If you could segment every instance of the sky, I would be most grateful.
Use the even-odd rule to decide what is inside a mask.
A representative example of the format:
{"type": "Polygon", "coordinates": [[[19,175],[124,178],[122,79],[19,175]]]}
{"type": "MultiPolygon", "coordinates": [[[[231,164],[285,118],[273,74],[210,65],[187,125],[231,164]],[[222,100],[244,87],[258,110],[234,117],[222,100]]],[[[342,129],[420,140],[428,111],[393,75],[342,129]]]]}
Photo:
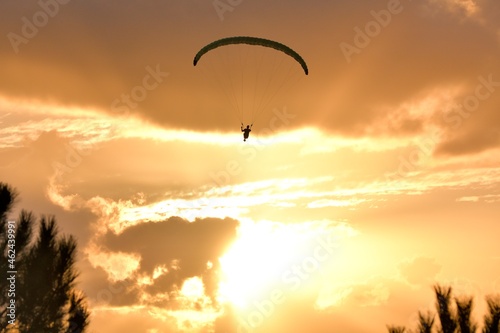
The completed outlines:
{"type": "Polygon", "coordinates": [[[415,327],[419,311],[434,310],[433,284],[451,285],[455,293],[475,296],[474,319],[481,324],[486,305],[485,297],[500,292],[500,2],[493,0],[457,0],[321,1],[233,0],[99,1],[60,0],[6,1],[0,7],[0,179],[21,193],[12,220],[23,207],[38,215],[55,215],[62,233],[78,239],[78,287],[86,294],[91,314],[89,332],[159,333],[164,332],[386,332],[386,324],[415,327]],[[298,52],[310,70],[306,76],[297,62],[281,51],[254,45],[231,45],[211,50],[193,67],[193,57],[202,47],[215,40],[235,36],[253,36],[280,42],[298,52]],[[249,139],[244,143],[239,126],[254,123],[249,139]]]}

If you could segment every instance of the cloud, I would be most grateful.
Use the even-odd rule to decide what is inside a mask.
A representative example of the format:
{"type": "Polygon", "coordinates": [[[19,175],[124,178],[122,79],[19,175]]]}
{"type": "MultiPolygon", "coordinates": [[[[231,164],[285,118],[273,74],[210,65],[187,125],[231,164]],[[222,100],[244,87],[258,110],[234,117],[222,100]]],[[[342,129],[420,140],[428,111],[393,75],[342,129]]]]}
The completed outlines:
{"type": "MultiPolygon", "coordinates": [[[[493,9],[498,6],[495,1],[435,0],[423,2],[400,2],[403,10],[390,21],[350,63],[346,62],[338,46],[342,42],[353,43],[355,36],[354,26],[364,30],[366,24],[374,19],[370,13],[387,9],[387,1],[369,1],[341,6],[317,1],[315,11],[298,3],[293,6],[266,5],[266,14],[253,31],[294,45],[311,64],[311,75],[300,82],[298,90],[290,90],[288,98],[279,100],[299,115],[287,126],[291,128],[309,125],[351,136],[419,133],[425,130],[421,118],[402,114],[395,120],[393,112],[422,94],[438,88],[472,84],[478,75],[498,74],[497,53],[498,32],[494,28],[496,20],[493,9]],[[292,24],[284,32],[274,29],[278,15],[285,27],[299,13],[309,24],[307,38],[300,33],[303,28],[292,24]],[[390,126],[373,131],[372,125],[385,122],[390,126]],[[475,19],[460,20],[464,14],[475,19]],[[331,21],[332,12],[338,17],[331,21]]],[[[219,33],[220,21],[211,3],[170,3],[136,4],[128,1],[120,6],[107,5],[97,1],[89,1],[84,3],[72,2],[60,7],[58,13],[26,44],[19,45],[19,53],[15,54],[8,40],[1,45],[0,60],[5,64],[0,72],[0,92],[4,95],[34,100],[55,101],[61,104],[91,107],[113,115],[113,102],[125,95],[133,96],[134,88],[142,86],[149,67],[169,73],[156,88],[134,102],[137,106],[128,110],[165,127],[190,129],[195,131],[220,130],[228,131],[232,128],[231,111],[220,111],[222,102],[214,99],[215,87],[206,84],[192,66],[191,60],[196,50],[219,35],[245,31],[257,4],[252,9],[239,7],[234,20],[219,33]]],[[[3,11],[2,30],[20,34],[25,16],[29,21],[40,8],[36,3],[27,7],[12,3],[3,11]]],[[[483,106],[480,111],[486,117],[495,117],[494,108],[483,106]]],[[[495,122],[482,121],[471,127],[478,129],[495,122]]],[[[474,137],[480,132],[471,130],[470,135],[474,137]]]]}
{"type": "MultiPolygon", "coordinates": [[[[55,213],[64,231],[76,235],[87,256],[82,259],[82,284],[93,305],[95,326],[105,331],[163,332],[199,328],[187,318],[198,318],[204,329],[220,313],[214,298],[220,279],[219,260],[235,237],[239,222],[224,216],[300,223],[329,217],[348,222],[370,236],[384,234],[383,241],[358,256],[362,267],[396,261],[392,266],[383,266],[384,278],[370,278],[368,273],[352,278],[348,273],[356,270],[354,261],[346,260],[345,277],[334,264],[324,280],[351,279],[349,284],[311,291],[307,297],[292,298],[274,311],[284,327],[263,326],[263,331],[309,331],[313,322],[318,330],[359,331],[384,330],[387,323],[408,321],[409,316],[432,299],[432,289],[422,287],[445,273],[439,263],[454,262],[450,280],[475,266],[477,275],[487,275],[477,258],[496,249],[497,220],[500,105],[498,52],[500,3],[495,0],[446,0],[400,1],[403,10],[347,62],[339,44],[355,42],[357,27],[363,31],[375,13],[387,9],[388,0],[348,2],[292,1],[285,3],[243,2],[220,21],[211,1],[107,2],[92,0],[61,5],[57,14],[15,51],[8,37],[0,45],[0,111],[9,115],[0,117],[0,170],[2,179],[11,182],[21,193],[23,206],[41,213],[55,213]],[[250,33],[284,42],[300,52],[309,64],[311,74],[277,97],[273,107],[292,116],[278,124],[272,120],[276,115],[271,108],[260,117],[248,145],[243,146],[233,111],[212,84],[203,79],[202,67],[192,67],[192,56],[201,46],[219,37],[250,33]],[[414,257],[400,263],[401,258],[443,247],[443,236],[449,234],[444,243],[450,251],[438,257],[414,257]],[[476,258],[462,257],[464,247],[455,241],[467,238],[476,258]],[[55,178],[54,161],[66,172],[55,178]],[[481,210],[481,228],[477,227],[477,209],[481,210]],[[268,135],[273,123],[279,135],[268,135]],[[390,277],[395,268],[400,277],[390,277]],[[417,241],[427,236],[426,244],[417,241]]],[[[4,2],[0,16],[0,30],[22,35],[23,24],[41,10],[40,1],[27,2],[4,2]]],[[[227,332],[236,323],[227,308],[224,316],[216,321],[216,331],[227,332]]]]}
{"type": "Polygon", "coordinates": [[[100,267],[105,270],[108,274],[110,281],[114,282],[123,280],[129,278],[134,271],[136,271],[140,264],[140,256],[136,255],[119,252],[111,253],[103,251],[99,251],[98,253],[89,257],[89,259],[95,267],[100,267]]]}
{"type": "MultiPolygon", "coordinates": [[[[145,292],[152,296],[156,294],[177,292],[189,278],[197,277],[201,278],[207,296],[213,297],[217,289],[217,278],[218,260],[236,236],[237,221],[229,218],[223,219],[210,218],[198,219],[192,222],[176,217],[172,217],[162,222],[140,224],[128,228],[118,235],[109,233],[104,236],[100,244],[111,253],[123,253],[140,257],[140,263],[134,276],[151,276],[150,282],[142,286],[145,292]],[[158,271],[159,267],[164,267],[163,272],[158,271]]],[[[100,256],[100,251],[91,256],[100,256]]],[[[111,271],[117,267],[112,267],[111,271]]]]}
{"type": "Polygon", "coordinates": [[[309,203],[306,205],[310,208],[314,208],[335,207],[345,207],[354,206],[367,200],[363,199],[319,199],[321,200],[316,200],[309,203]]]}
{"type": "Polygon", "coordinates": [[[382,284],[377,284],[373,286],[365,286],[359,285],[354,288],[350,296],[353,300],[355,302],[364,307],[369,306],[378,306],[384,303],[388,300],[390,293],[388,288],[382,284]]]}
{"type": "Polygon", "coordinates": [[[462,15],[466,17],[471,17],[478,13],[480,6],[476,1],[472,0],[428,0],[430,7],[439,8],[437,9],[445,10],[457,15],[462,15]]]}
{"type": "Polygon", "coordinates": [[[466,202],[470,202],[475,203],[481,201],[489,203],[493,203],[498,202],[500,201],[500,195],[496,194],[486,194],[488,195],[476,196],[464,196],[457,199],[455,200],[457,201],[466,202]]]}
{"type": "Polygon", "coordinates": [[[441,270],[442,266],[437,263],[435,259],[426,257],[416,257],[412,259],[401,263],[399,267],[399,270],[402,276],[410,283],[414,285],[428,285],[434,281],[437,275],[441,270]]]}
{"type": "MultiPolygon", "coordinates": [[[[92,317],[92,326],[98,328],[104,332],[115,332],[148,333],[173,332],[179,332],[188,331],[184,325],[189,325],[190,320],[184,320],[179,323],[175,316],[160,309],[153,309],[140,306],[134,307],[97,307],[93,308],[92,317]]],[[[207,332],[196,325],[191,325],[191,331],[196,332],[207,332]]]]}
{"type": "Polygon", "coordinates": [[[317,306],[322,309],[334,306],[345,306],[346,303],[360,307],[372,307],[379,306],[387,302],[390,295],[390,291],[387,285],[382,283],[373,283],[371,281],[367,283],[361,284],[344,285],[332,288],[330,287],[325,288],[321,293],[316,302],[317,306]]]}

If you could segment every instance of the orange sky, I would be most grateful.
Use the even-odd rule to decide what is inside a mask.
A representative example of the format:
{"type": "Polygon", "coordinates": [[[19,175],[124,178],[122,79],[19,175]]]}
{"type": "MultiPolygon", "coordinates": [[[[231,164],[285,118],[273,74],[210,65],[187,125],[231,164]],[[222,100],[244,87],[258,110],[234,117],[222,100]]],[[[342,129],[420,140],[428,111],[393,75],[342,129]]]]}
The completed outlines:
{"type": "MultiPolygon", "coordinates": [[[[3,2],[0,13],[0,28],[4,36],[0,46],[0,178],[21,193],[17,209],[31,209],[37,214],[55,214],[63,232],[73,234],[79,241],[79,287],[86,293],[92,313],[90,332],[158,333],[163,332],[384,332],[386,324],[415,326],[418,311],[435,307],[431,287],[436,281],[454,286],[456,292],[476,296],[476,319],[481,322],[487,294],[500,293],[500,111],[500,5],[494,0],[349,1],[140,1],[43,1],[3,2]],[[302,75],[298,65],[278,52],[276,68],[258,47],[241,47],[240,55],[214,53],[193,67],[193,57],[201,47],[218,38],[240,35],[256,36],[276,40],[293,48],[308,62],[309,76],[302,75]],[[242,107],[272,96],[258,117],[248,141],[242,142],[239,113],[230,100],[243,92],[242,107]],[[231,73],[239,80],[219,83],[216,75],[231,73]],[[274,78],[285,78],[284,87],[278,91],[274,78]],[[276,90],[260,92],[269,82],[276,90]]],[[[242,111],[245,122],[252,117],[242,111]]]]}

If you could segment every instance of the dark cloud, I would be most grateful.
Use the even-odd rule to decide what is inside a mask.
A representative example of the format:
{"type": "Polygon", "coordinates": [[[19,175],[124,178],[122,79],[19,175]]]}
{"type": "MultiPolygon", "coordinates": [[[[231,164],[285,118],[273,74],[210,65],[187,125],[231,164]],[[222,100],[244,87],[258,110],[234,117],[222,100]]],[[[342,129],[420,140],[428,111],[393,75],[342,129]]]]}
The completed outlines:
{"type": "Polygon", "coordinates": [[[112,251],[140,254],[141,258],[140,267],[138,273],[146,273],[150,276],[155,268],[164,264],[170,271],[156,279],[154,285],[146,289],[150,294],[171,292],[180,287],[186,278],[197,276],[202,277],[206,290],[207,295],[214,296],[217,284],[218,261],[235,237],[238,224],[236,220],[228,218],[223,219],[209,218],[200,219],[190,222],[179,217],[172,217],[165,221],[154,223],[146,223],[127,228],[121,235],[107,234],[103,240],[103,245],[112,251]],[[206,268],[209,261],[214,265],[211,269],[206,268]]]}
{"type": "Polygon", "coordinates": [[[479,75],[467,90],[459,97],[455,106],[449,110],[441,113],[442,117],[441,122],[445,131],[444,138],[437,148],[436,153],[440,155],[464,155],[477,153],[491,149],[498,148],[500,143],[499,137],[500,129],[500,85],[500,71],[499,74],[486,73],[479,75]]]}
{"type": "Polygon", "coordinates": [[[81,271],[79,279],[87,297],[92,306],[108,305],[113,306],[126,306],[131,304],[135,304],[138,300],[140,295],[140,291],[133,280],[129,279],[113,282],[109,281],[106,272],[99,268],[95,268],[84,258],[82,258],[78,265],[81,271]]]}
{"type": "MultiPolygon", "coordinates": [[[[331,110],[329,125],[341,131],[349,133],[355,131],[362,132],[373,120],[383,116],[386,110],[398,107],[401,103],[411,100],[425,91],[453,84],[473,83],[479,75],[495,71],[499,67],[490,60],[498,51],[496,45],[496,36],[473,21],[462,22],[457,18],[443,14],[431,17],[421,10],[419,4],[402,2],[404,8],[398,16],[394,16],[391,23],[376,36],[372,38],[366,47],[360,49],[360,54],[354,54],[350,65],[345,67],[337,80],[345,81],[339,86],[345,93],[334,101],[331,110]]],[[[352,25],[363,28],[365,24],[374,20],[368,16],[365,21],[351,22],[352,25]]],[[[354,31],[350,31],[352,37],[346,42],[354,45],[354,31]]],[[[352,27],[345,26],[346,32],[352,27]]]]}
{"type": "Polygon", "coordinates": [[[478,153],[492,149],[497,149],[500,145],[500,135],[493,129],[481,131],[478,127],[475,131],[462,133],[451,139],[444,141],[437,147],[436,152],[437,155],[465,155],[478,153]]]}
{"type": "MultiPolygon", "coordinates": [[[[126,2],[72,1],[58,6],[57,13],[22,43],[13,46],[12,38],[5,38],[0,45],[0,93],[9,96],[43,100],[67,105],[94,106],[112,114],[120,108],[139,114],[166,127],[200,130],[229,130],[235,126],[228,101],[222,101],[215,83],[207,83],[201,70],[192,66],[192,59],[197,50],[207,43],[221,37],[242,34],[262,36],[292,45],[305,57],[311,73],[283,95],[278,95],[275,103],[288,106],[291,111],[299,115],[288,128],[312,125],[346,135],[406,135],[425,130],[418,117],[402,117],[395,125],[387,118],[392,110],[428,91],[454,85],[474,86],[478,76],[499,73],[496,2],[489,0],[476,4],[480,10],[469,18],[460,10],[446,10],[436,1],[418,2],[400,1],[401,10],[391,16],[389,23],[362,45],[356,45],[356,26],[363,31],[370,22],[377,22],[373,14],[387,10],[387,1],[365,1],[357,4],[319,2],[315,5],[294,2],[286,5],[266,4],[264,12],[258,4],[243,3],[226,12],[222,21],[211,2],[126,2]],[[156,87],[128,104],[122,99],[143,87],[145,80],[156,87]],[[342,42],[358,48],[357,52],[348,57],[341,49],[342,42]],[[390,125],[373,127],[374,123],[382,123],[386,120],[390,125]],[[260,20],[254,24],[257,12],[260,20]]],[[[480,106],[481,119],[471,125],[467,139],[471,146],[462,150],[458,148],[462,138],[458,136],[443,144],[440,151],[450,154],[472,153],[499,145],[478,135],[485,128],[498,128],[498,102],[491,102],[494,106],[480,106]]],[[[2,31],[22,35],[26,20],[31,22],[43,9],[37,1],[26,3],[11,3],[2,10],[0,27],[2,31]]],[[[260,121],[265,124],[270,118],[265,115],[260,121]]]]}
{"type": "MultiPolygon", "coordinates": [[[[311,74],[280,101],[301,115],[290,127],[311,124],[348,135],[363,135],[373,122],[383,121],[387,109],[395,108],[425,91],[451,84],[472,83],[479,74],[498,73],[498,53],[495,18],[490,8],[498,5],[493,1],[480,2],[479,18],[463,19],[462,13],[451,14],[443,10],[428,10],[431,6],[439,7],[437,2],[419,3],[401,1],[401,11],[391,17],[390,22],[364,46],[348,62],[340,47],[342,43],[355,44],[355,27],[362,29],[375,20],[371,11],[379,12],[387,9],[387,1],[365,2],[350,5],[322,4],[316,10],[306,9],[295,3],[283,7],[276,4],[267,5],[264,17],[258,5],[242,4],[227,13],[222,22],[211,2],[149,2],[145,3],[82,1],[59,5],[58,12],[25,44],[18,44],[18,54],[7,37],[0,46],[0,59],[3,64],[0,77],[0,91],[7,95],[52,100],[71,105],[97,106],[112,114],[112,103],[142,84],[151,69],[169,74],[130,111],[140,113],[154,121],[171,127],[197,129],[229,129],[233,121],[220,109],[226,104],[214,99],[215,90],[203,80],[200,71],[191,64],[194,53],[206,43],[217,38],[235,34],[262,34],[294,45],[310,63],[311,74]],[[299,17],[307,24],[307,35],[303,33],[304,25],[294,24],[299,17]],[[259,13],[259,26],[252,25],[255,13],[259,13]],[[280,25],[276,25],[277,14],[280,18],[280,25]]],[[[10,4],[2,14],[2,30],[21,35],[24,16],[29,20],[42,9],[37,2],[26,4],[10,4]]],[[[402,119],[397,125],[379,129],[381,134],[394,133],[414,133],[424,129],[417,119],[402,119]]],[[[493,126],[491,121],[477,122],[477,128],[493,126]]],[[[497,112],[492,108],[486,108],[484,119],[497,112]]],[[[458,150],[445,145],[443,149],[454,155],[458,150]]],[[[492,144],[479,140],[482,147],[492,144]]]]}

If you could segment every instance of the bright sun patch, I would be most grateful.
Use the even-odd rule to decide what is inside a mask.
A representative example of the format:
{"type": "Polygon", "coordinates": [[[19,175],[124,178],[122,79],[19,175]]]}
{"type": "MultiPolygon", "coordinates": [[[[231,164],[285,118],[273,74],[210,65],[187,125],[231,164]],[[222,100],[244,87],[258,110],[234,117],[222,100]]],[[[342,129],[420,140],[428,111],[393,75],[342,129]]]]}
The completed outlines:
{"type": "Polygon", "coordinates": [[[220,294],[223,299],[239,307],[245,307],[249,299],[255,294],[263,291],[267,283],[273,283],[275,266],[276,262],[284,260],[281,254],[286,254],[291,255],[293,247],[293,240],[290,236],[287,240],[276,227],[271,223],[262,223],[256,224],[244,223],[240,228],[240,234],[238,240],[220,260],[223,275],[220,287],[220,294]]]}
{"type": "Polygon", "coordinates": [[[324,238],[326,227],[325,222],[290,225],[268,221],[252,222],[243,220],[239,230],[239,238],[220,260],[222,276],[219,286],[219,300],[231,304],[242,310],[246,309],[256,300],[267,298],[273,290],[279,289],[285,291],[295,289],[305,280],[312,280],[312,272],[319,270],[321,264],[327,260],[331,255],[326,247],[324,238]],[[320,258],[315,258],[316,254],[320,258]]]}

